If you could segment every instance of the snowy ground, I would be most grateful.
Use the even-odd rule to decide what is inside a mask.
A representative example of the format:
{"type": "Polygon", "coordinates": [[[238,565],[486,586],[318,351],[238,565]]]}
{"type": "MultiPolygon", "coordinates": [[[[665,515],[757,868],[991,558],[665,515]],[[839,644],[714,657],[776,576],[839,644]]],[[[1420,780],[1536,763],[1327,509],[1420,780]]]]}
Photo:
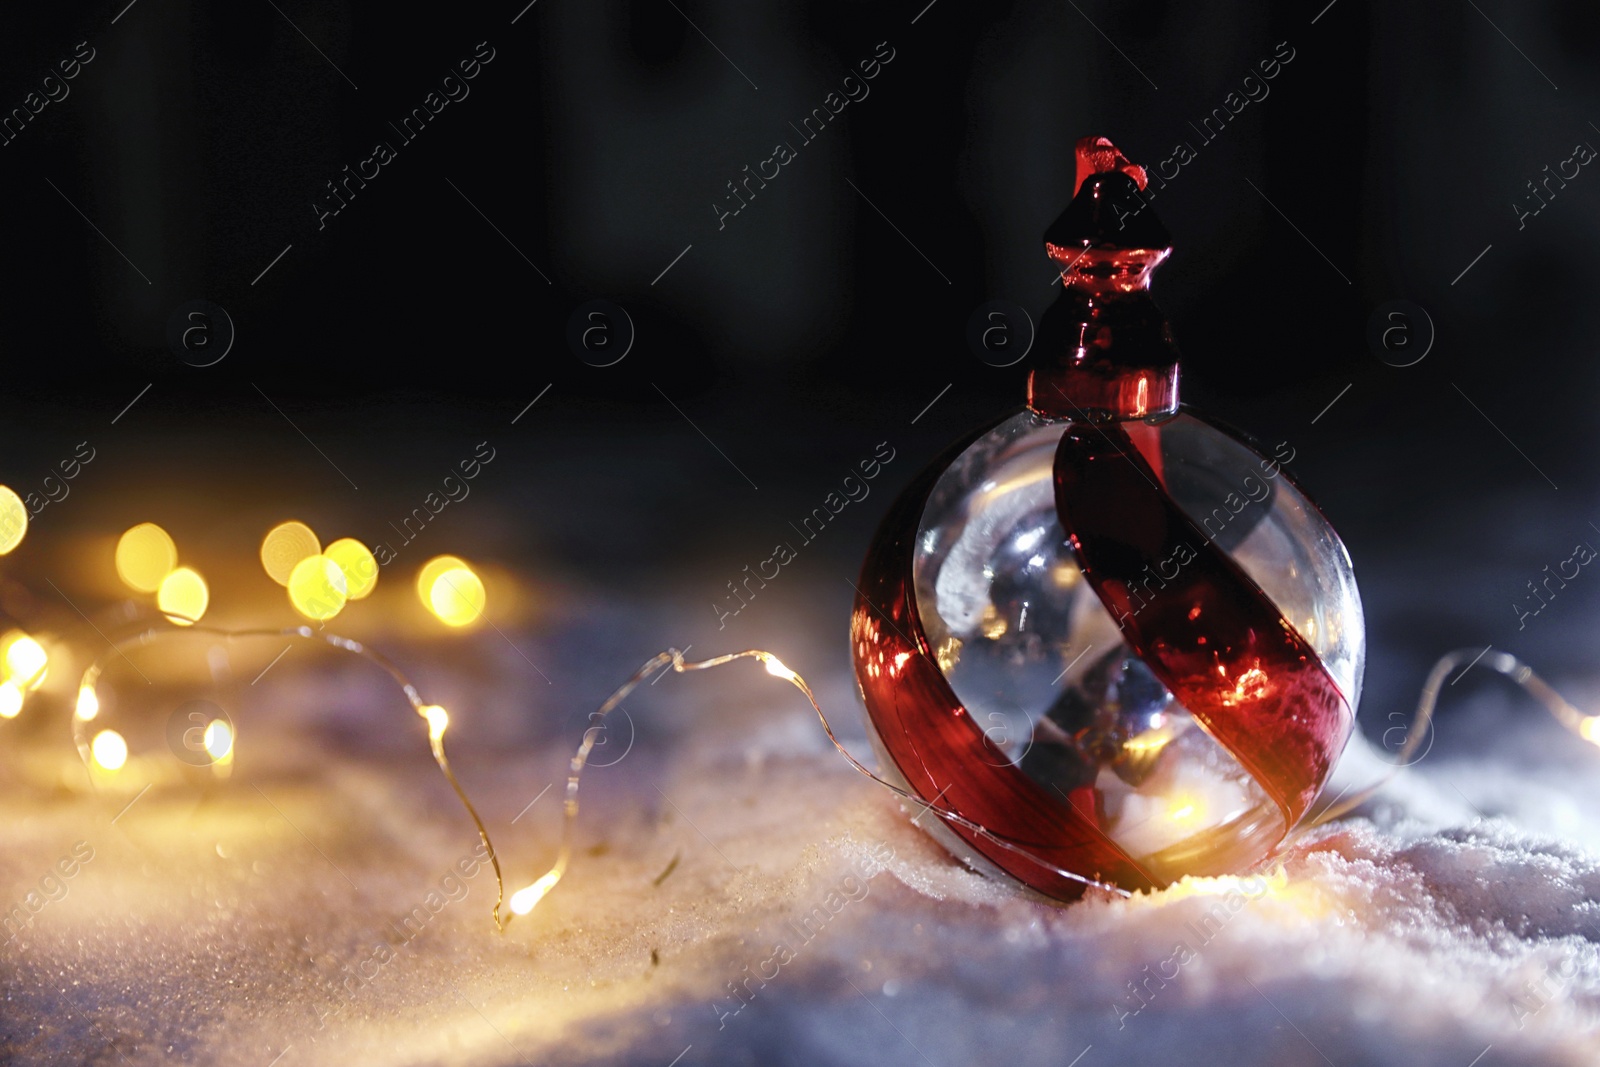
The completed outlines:
{"type": "MultiPolygon", "coordinates": [[[[93,796],[46,782],[61,751],[37,739],[10,760],[0,861],[4,906],[28,908],[28,921],[0,951],[0,1061],[21,1063],[472,1064],[1055,1064],[1141,1063],[1494,1065],[1596,1063],[1600,1051],[1600,755],[1500,688],[1480,684],[1423,761],[1360,816],[1314,832],[1284,851],[1278,881],[1188,886],[1129,900],[1096,898],[1065,909],[1028,900],[955,866],[885,795],[838,759],[795,694],[749,665],[664,681],[632,702],[586,783],[582,849],[570,876],[533,915],[494,933],[492,876],[473,862],[474,838],[401,709],[359,710],[383,690],[316,658],[271,676],[278,686],[240,709],[240,773],[211,790],[171,786],[93,796]]],[[[557,829],[556,780],[586,708],[549,715],[532,737],[510,701],[490,699],[497,675],[526,669],[492,636],[480,661],[436,666],[435,686],[467,672],[484,687],[454,692],[458,768],[483,807],[514,882],[524,882],[550,861],[557,829]]],[[[603,627],[568,639],[617,666],[591,685],[595,699],[644,657],[603,627]]],[[[844,672],[814,680],[841,723],[857,717],[844,672]]]]}

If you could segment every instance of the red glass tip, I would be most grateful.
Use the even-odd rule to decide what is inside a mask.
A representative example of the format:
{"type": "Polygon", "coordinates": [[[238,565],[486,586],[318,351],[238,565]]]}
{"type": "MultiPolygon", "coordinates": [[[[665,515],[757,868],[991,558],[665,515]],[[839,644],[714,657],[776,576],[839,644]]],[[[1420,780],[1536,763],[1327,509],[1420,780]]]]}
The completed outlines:
{"type": "Polygon", "coordinates": [[[1142,191],[1147,185],[1147,176],[1144,168],[1128,160],[1107,137],[1100,136],[1088,136],[1079,139],[1076,145],[1076,176],[1073,189],[1080,189],[1087,178],[1094,174],[1121,172],[1132,178],[1142,191]]]}

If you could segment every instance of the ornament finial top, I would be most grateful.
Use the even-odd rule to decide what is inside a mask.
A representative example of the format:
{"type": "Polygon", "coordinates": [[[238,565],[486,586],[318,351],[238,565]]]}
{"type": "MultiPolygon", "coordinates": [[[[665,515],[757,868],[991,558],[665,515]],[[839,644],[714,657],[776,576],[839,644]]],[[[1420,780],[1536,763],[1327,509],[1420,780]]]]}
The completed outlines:
{"type": "Polygon", "coordinates": [[[1120,172],[1134,179],[1141,191],[1147,186],[1147,176],[1144,168],[1129,161],[1108,138],[1101,136],[1087,136],[1079,139],[1076,146],[1076,170],[1075,189],[1081,187],[1086,179],[1094,174],[1120,172]]]}
{"type": "Polygon", "coordinates": [[[1170,236],[1149,206],[1149,197],[1141,195],[1149,182],[1143,168],[1129,161],[1106,137],[1084,137],[1076,145],[1076,195],[1067,208],[1045,232],[1046,253],[1060,265],[1065,285],[1089,292],[1125,292],[1148,287],[1150,271],[1171,253],[1170,236]]]}
{"type": "Polygon", "coordinates": [[[1165,320],[1149,296],[1150,274],[1171,253],[1171,237],[1150,206],[1146,172],[1128,159],[1105,137],[1084,137],[1077,142],[1076,196],[1044,234],[1046,252],[1060,268],[1063,288],[1055,306],[1044,317],[1028,387],[1029,406],[1048,417],[1142,419],[1171,415],[1178,407],[1178,353],[1165,320]]]}

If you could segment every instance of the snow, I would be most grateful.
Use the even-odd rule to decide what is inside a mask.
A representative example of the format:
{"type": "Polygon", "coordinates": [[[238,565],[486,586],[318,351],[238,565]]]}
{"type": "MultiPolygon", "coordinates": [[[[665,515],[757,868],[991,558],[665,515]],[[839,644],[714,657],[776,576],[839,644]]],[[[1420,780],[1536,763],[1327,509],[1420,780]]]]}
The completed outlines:
{"type": "MultiPolygon", "coordinates": [[[[93,795],[48,780],[59,747],[25,745],[1,794],[0,905],[22,905],[80,840],[94,855],[34,899],[43,903],[0,953],[0,1060],[19,1063],[412,1064],[904,1064],[908,1065],[1153,1063],[1490,1065],[1595,1063],[1600,1053],[1600,755],[1500,687],[1466,685],[1428,756],[1353,817],[1299,836],[1253,881],[1190,884],[1130,900],[1098,896],[1066,908],[1040,902],[956,866],[887,795],[843,764],[793,690],[749,664],[665,680],[632,701],[584,786],[579,852],[569,877],[530,915],[494,932],[492,875],[474,861],[473,831],[427,758],[422,725],[384,703],[330,660],[282,667],[239,714],[239,773],[226,783],[93,795]]],[[[423,691],[446,691],[455,765],[489,821],[513,888],[541,872],[554,854],[563,764],[599,697],[643,660],[609,620],[559,641],[588,647],[584,696],[507,690],[521,662],[490,633],[474,659],[434,663],[423,691]]],[[[811,678],[837,723],[861,745],[844,669],[811,678]]],[[[1355,748],[1334,788],[1371,777],[1376,756],[1355,748]]]]}

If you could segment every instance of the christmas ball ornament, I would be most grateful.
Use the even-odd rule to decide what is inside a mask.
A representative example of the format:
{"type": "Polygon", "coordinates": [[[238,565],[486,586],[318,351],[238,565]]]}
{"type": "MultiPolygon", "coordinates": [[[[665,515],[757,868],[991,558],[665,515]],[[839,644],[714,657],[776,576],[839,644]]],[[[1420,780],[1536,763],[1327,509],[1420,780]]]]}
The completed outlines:
{"type": "Polygon", "coordinates": [[[890,509],[866,558],[851,621],[855,669],[883,776],[927,804],[963,817],[917,819],[958,857],[984,872],[1000,872],[1051,898],[1073,900],[1088,879],[1134,889],[1162,887],[1179,878],[1240,872],[1266,856],[1307,813],[1351,734],[1363,669],[1365,628],[1352,566],[1340,538],[1283,467],[1293,449],[1260,447],[1178,404],[1178,352],[1148,289],[1152,270],[1171,253],[1168,235],[1141,194],[1146,176],[1102,137],[1078,144],[1077,194],[1045,236],[1047,254],[1061,267],[1063,291],[1042,321],[1024,407],[954,446],[920,475],[890,509]]]}

